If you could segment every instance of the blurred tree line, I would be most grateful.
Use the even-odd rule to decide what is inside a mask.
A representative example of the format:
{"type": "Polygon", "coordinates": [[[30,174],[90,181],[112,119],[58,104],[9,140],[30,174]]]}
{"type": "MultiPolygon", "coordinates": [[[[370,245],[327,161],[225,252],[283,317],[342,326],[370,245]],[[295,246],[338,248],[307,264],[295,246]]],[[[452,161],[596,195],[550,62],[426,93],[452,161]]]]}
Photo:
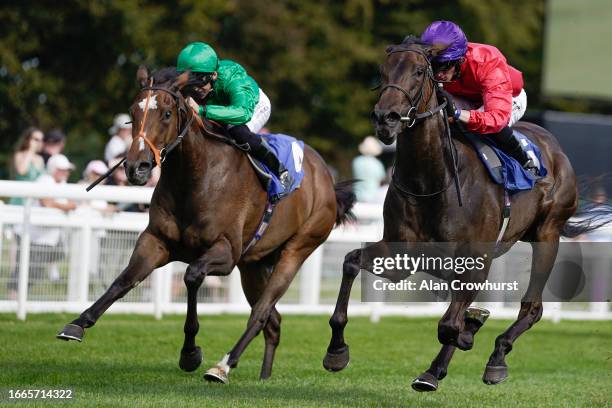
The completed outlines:
{"type": "Polygon", "coordinates": [[[101,157],[114,114],[127,110],[137,90],[135,72],[140,63],[155,69],[175,64],[176,55],[186,43],[199,40],[211,43],[222,58],[234,59],[244,65],[271,98],[274,107],[269,129],[303,138],[346,174],[358,142],[372,131],[368,117],[378,94],[369,90],[375,83],[386,45],[400,42],[407,33],[419,34],[434,19],[450,19],[461,25],[471,41],[493,44],[502,50],[512,65],[524,72],[531,108],[541,105],[539,94],[541,73],[544,0],[513,2],[502,1],[456,0],[452,1],[386,0],[305,1],[297,0],[205,0],[149,1],[112,0],[86,1],[67,0],[63,1],[3,1],[0,12],[0,175],[7,177],[8,160],[18,135],[25,127],[34,124],[46,130],[58,126],[68,135],[67,154],[82,168],[88,160],[101,157]]]}

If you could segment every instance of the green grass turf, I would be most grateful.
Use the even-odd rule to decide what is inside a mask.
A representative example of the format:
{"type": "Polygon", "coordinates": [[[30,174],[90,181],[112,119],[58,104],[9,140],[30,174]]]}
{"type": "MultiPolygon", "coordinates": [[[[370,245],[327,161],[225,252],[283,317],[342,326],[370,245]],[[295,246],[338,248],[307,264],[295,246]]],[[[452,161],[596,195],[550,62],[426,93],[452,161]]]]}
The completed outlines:
{"type": "MultiPolygon", "coordinates": [[[[477,335],[475,347],[471,352],[457,352],[450,366],[449,374],[436,393],[416,393],[410,389],[410,381],[428,366],[440,346],[436,338],[437,321],[433,319],[384,318],[377,324],[370,323],[366,318],[351,318],[346,333],[351,352],[351,364],[340,373],[326,373],[321,364],[330,334],[326,316],[284,316],[282,334],[272,378],[264,382],[258,380],[263,348],[263,336],[259,336],[242,356],[239,367],[230,373],[230,385],[208,384],[202,380],[203,371],[219,360],[239,337],[246,323],[246,316],[202,316],[198,344],[204,349],[204,364],[195,373],[184,373],[178,367],[178,356],[182,341],[182,316],[171,316],[157,322],[149,316],[105,315],[95,327],[87,331],[83,343],[57,341],[54,336],[73,315],[30,315],[26,322],[15,321],[14,315],[0,315],[0,386],[5,399],[8,389],[73,388],[76,401],[72,406],[189,407],[225,406],[236,407],[350,406],[471,407],[477,406],[512,407],[544,407],[612,406],[612,324],[608,322],[563,322],[557,325],[543,320],[515,343],[515,348],[508,358],[510,378],[498,386],[485,386],[480,378],[496,337],[510,322],[490,320],[477,335]]],[[[39,406],[66,406],[71,403],[40,402],[39,406]]]]}

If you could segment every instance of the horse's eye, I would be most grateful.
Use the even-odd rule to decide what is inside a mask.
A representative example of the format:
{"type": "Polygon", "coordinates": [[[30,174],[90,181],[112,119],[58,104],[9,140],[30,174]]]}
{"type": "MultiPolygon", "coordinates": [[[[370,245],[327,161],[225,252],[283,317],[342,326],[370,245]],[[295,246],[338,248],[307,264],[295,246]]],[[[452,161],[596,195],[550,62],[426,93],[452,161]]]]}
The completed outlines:
{"type": "Polygon", "coordinates": [[[416,70],[416,74],[419,76],[422,76],[424,74],[424,70],[421,68],[416,70]]]}
{"type": "Polygon", "coordinates": [[[170,119],[170,118],[172,114],[172,112],[170,111],[166,111],[164,114],[164,118],[166,119],[170,119]]]}

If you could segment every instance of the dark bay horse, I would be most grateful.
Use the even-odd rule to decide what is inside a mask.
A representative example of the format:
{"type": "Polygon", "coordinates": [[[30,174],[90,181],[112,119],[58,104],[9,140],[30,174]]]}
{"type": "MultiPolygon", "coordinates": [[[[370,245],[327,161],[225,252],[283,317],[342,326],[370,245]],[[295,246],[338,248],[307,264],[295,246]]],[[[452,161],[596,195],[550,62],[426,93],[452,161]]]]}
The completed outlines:
{"type": "Polygon", "coordinates": [[[263,330],[265,339],[265,349],[260,378],[270,377],[276,348],[279,343],[281,318],[275,306],[287,289],[304,260],[327,238],[333,227],[351,217],[351,208],[355,200],[351,181],[335,185],[324,161],[312,148],[305,145],[303,163],[305,175],[300,187],[276,205],[267,231],[260,241],[243,254],[244,249],[254,235],[266,208],[267,199],[254,170],[243,152],[225,143],[223,136],[210,130],[206,121],[200,123],[180,92],[188,78],[188,74],[177,76],[174,69],[161,70],[152,77],[142,66],[136,75],[142,88],[130,109],[133,125],[133,142],[128,153],[125,170],[131,184],[142,185],[147,181],[154,166],[163,162],[161,177],[152,197],[148,225],[139,238],[128,265],[102,296],[57,335],[62,339],[82,340],[85,328],[90,328],[111,305],[147,277],[153,270],[173,261],[189,263],[184,279],[187,289],[187,313],[184,328],[185,337],[178,364],[184,371],[194,371],[202,363],[202,352],[194,341],[199,329],[197,311],[197,292],[206,276],[226,276],[237,265],[240,271],[243,289],[252,309],[245,332],[223,360],[204,375],[207,380],[227,383],[230,368],[235,368],[241,355],[250,342],[263,330]]]}
{"type": "MultiPolygon", "coordinates": [[[[386,62],[381,66],[381,94],[372,114],[376,134],[385,145],[397,140],[395,173],[384,203],[384,227],[383,240],[375,245],[383,247],[389,242],[441,242],[460,243],[457,255],[480,255],[474,242],[495,242],[503,220],[504,189],[493,183],[468,140],[461,135],[454,135],[452,144],[447,143],[445,118],[442,114],[429,59],[440,51],[440,47],[426,45],[410,37],[404,43],[387,48],[386,62]],[[458,157],[458,183],[464,199],[463,206],[459,205],[455,187],[452,154],[458,157]]],[[[517,320],[496,339],[494,349],[485,368],[483,379],[486,384],[497,384],[507,377],[506,355],[511,351],[514,341],[542,317],[542,293],[557,254],[560,236],[575,236],[589,229],[567,222],[577,209],[577,182],[570,162],[551,133],[533,124],[520,122],[514,126],[540,147],[548,175],[537,182],[533,189],[513,195],[510,221],[502,240],[500,255],[519,240],[531,242],[533,249],[532,265],[529,286],[523,298],[517,320]]],[[[453,291],[450,306],[439,322],[438,337],[443,346],[429,368],[412,383],[413,389],[420,391],[434,391],[444,376],[455,349],[469,350],[473,344],[473,336],[483,322],[464,317],[477,291],[453,291]]],[[[330,320],[332,336],[323,364],[328,370],[339,371],[349,363],[349,353],[344,338],[344,329],[347,323],[347,307],[352,284],[361,269],[371,270],[371,266],[361,258],[362,249],[347,253],[343,266],[343,276],[335,311],[330,320]]],[[[485,280],[493,257],[491,257],[479,279],[485,280]]]]}

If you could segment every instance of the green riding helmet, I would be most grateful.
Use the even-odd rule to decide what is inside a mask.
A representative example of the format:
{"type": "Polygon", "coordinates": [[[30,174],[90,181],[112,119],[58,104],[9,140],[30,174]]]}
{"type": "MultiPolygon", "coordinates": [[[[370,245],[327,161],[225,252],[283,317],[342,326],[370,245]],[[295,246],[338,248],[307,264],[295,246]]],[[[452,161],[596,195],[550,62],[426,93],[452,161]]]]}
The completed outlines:
{"type": "Polygon", "coordinates": [[[210,73],[216,71],[218,67],[218,58],[216,53],[210,45],[202,42],[194,42],[189,44],[179,53],[177,61],[177,72],[183,72],[187,70],[194,72],[210,73]]]}

